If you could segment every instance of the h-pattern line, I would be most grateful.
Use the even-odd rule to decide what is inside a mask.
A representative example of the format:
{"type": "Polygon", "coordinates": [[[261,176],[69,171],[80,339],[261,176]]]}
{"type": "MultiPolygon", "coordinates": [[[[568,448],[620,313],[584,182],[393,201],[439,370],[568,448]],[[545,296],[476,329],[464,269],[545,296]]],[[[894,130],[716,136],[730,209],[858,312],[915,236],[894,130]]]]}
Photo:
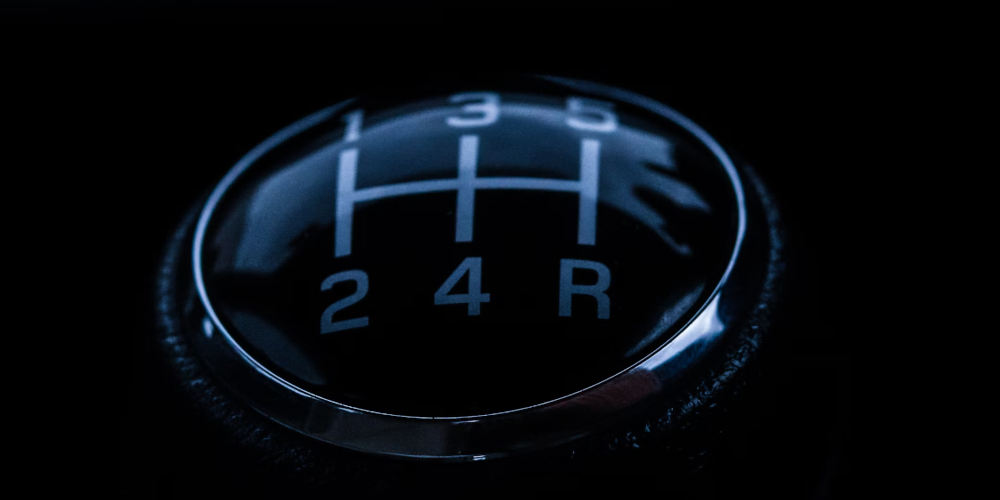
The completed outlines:
{"type": "Polygon", "coordinates": [[[471,242],[473,238],[473,222],[476,191],[491,189],[537,190],[543,191],[576,192],[579,196],[579,207],[577,241],[578,245],[594,245],[596,240],[596,222],[600,160],[600,141],[593,139],[582,139],[580,150],[580,176],[578,181],[546,178],[518,177],[477,177],[479,135],[461,135],[459,141],[458,178],[408,182],[356,189],[359,152],[357,148],[345,149],[339,155],[335,240],[335,258],[351,255],[351,246],[354,205],[358,202],[370,201],[393,197],[447,191],[457,191],[456,209],[455,242],[471,242]]]}

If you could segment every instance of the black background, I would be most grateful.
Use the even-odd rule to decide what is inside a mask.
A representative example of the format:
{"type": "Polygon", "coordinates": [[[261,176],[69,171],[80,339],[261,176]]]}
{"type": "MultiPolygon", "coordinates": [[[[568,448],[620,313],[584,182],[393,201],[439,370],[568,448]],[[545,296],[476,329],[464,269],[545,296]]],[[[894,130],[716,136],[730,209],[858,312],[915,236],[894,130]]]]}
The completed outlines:
{"type": "MultiPolygon", "coordinates": [[[[15,83],[21,138],[45,178],[62,186],[50,197],[61,215],[45,220],[81,237],[79,260],[87,262],[85,303],[91,320],[81,331],[100,332],[86,364],[100,371],[80,394],[107,396],[92,400],[102,430],[90,447],[102,451],[86,465],[103,490],[134,497],[240,493],[251,497],[296,496],[296,486],[259,473],[253,456],[227,445],[176,390],[154,341],[152,284],[161,250],[182,215],[247,151],[271,134],[308,113],[373,88],[407,84],[415,74],[443,79],[496,78],[515,72],[556,74],[608,83],[658,99],[685,114],[757,169],[784,209],[793,268],[784,326],[762,363],[763,381],[752,391],[735,431],[721,437],[714,464],[683,483],[659,484],[654,489],[699,498],[767,495],[772,498],[824,498],[850,496],[850,353],[843,347],[842,312],[848,303],[839,293],[841,224],[836,217],[845,167],[839,162],[852,139],[844,125],[853,73],[845,70],[836,46],[790,36],[777,37],[774,44],[756,42],[756,30],[734,33],[721,25],[681,37],[673,31],[685,21],[656,11],[525,14],[511,11],[386,13],[326,10],[317,15],[333,25],[275,26],[51,26],[7,31],[8,46],[16,48],[7,78],[15,83]]],[[[632,467],[602,485],[634,492],[662,477],[654,454],[630,456],[632,467]]],[[[111,8],[88,17],[231,18],[222,7],[200,13],[184,10],[145,12],[111,8]]],[[[77,10],[54,7],[28,16],[47,20],[73,17],[77,10]]],[[[267,18],[266,10],[244,9],[234,17],[267,18]]],[[[565,487],[589,482],[570,476],[565,487]]]]}

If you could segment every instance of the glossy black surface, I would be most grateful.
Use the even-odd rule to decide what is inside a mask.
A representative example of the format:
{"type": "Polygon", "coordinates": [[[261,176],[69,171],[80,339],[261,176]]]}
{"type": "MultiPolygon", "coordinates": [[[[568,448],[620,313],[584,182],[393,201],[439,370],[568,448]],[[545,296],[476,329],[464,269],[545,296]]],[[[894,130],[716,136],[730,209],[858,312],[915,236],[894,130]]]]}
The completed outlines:
{"type": "MultiPolygon", "coordinates": [[[[586,94],[550,81],[527,79],[504,82],[499,88],[423,88],[415,95],[370,96],[318,117],[315,125],[283,140],[254,161],[219,198],[207,224],[202,255],[205,292],[224,328],[247,354],[279,378],[320,397],[365,410],[412,416],[457,416],[496,413],[544,403],[597,384],[643,359],[678,332],[713,292],[734,253],[738,222],[736,190],[730,177],[708,147],[675,122],[624,102],[583,101],[594,109],[613,109],[618,121],[614,131],[600,130],[601,114],[567,112],[567,98],[586,94]],[[356,191],[426,181],[457,179],[462,136],[478,139],[477,181],[504,179],[581,181],[582,143],[599,141],[595,244],[578,243],[581,193],[538,189],[475,189],[472,241],[458,241],[457,188],[354,202],[349,255],[337,256],[338,162],[345,150],[357,149],[356,191]],[[596,298],[573,295],[571,317],[560,316],[560,268],[562,258],[602,263],[610,274],[608,318],[601,318],[596,298]],[[481,292],[490,294],[477,315],[469,315],[466,304],[435,304],[435,293],[465,258],[481,258],[481,292]],[[367,293],[358,302],[334,313],[334,320],[368,317],[367,326],[321,334],[321,317],[328,306],[356,292],[358,285],[348,280],[321,291],[325,277],[359,269],[367,275],[367,293]],[[452,104],[448,96],[468,92],[495,91],[501,103],[493,123],[460,127],[449,125],[450,116],[473,121],[486,115],[461,109],[479,97],[452,104]],[[347,132],[345,115],[364,110],[359,136],[347,132]]],[[[594,284],[598,278],[596,270],[576,269],[573,284],[594,284]]],[[[465,274],[450,293],[466,293],[469,275],[465,274]]]]}

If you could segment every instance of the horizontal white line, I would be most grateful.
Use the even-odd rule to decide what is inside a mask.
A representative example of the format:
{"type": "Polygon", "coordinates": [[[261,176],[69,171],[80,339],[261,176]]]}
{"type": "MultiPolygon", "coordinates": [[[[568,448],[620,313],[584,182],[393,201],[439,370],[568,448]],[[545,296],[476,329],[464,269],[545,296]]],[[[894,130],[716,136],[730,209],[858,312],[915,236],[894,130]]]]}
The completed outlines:
{"type": "MultiPolygon", "coordinates": [[[[362,189],[353,192],[351,198],[355,201],[366,201],[398,196],[455,190],[459,187],[459,179],[444,179],[438,180],[420,181],[379,186],[362,189]]],[[[490,177],[488,178],[476,178],[473,183],[474,189],[514,189],[577,192],[581,192],[581,185],[579,181],[536,178],[514,177],[490,177]]]]}
{"type": "Polygon", "coordinates": [[[580,182],[576,181],[536,178],[529,178],[516,177],[512,178],[477,178],[474,183],[475,189],[517,189],[534,190],[557,191],[573,191],[577,192],[581,191],[580,182]]]}
{"type": "Polygon", "coordinates": [[[452,190],[457,190],[458,186],[458,179],[447,179],[443,180],[420,181],[372,187],[354,191],[351,197],[354,201],[365,201],[397,196],[452,190]]]}

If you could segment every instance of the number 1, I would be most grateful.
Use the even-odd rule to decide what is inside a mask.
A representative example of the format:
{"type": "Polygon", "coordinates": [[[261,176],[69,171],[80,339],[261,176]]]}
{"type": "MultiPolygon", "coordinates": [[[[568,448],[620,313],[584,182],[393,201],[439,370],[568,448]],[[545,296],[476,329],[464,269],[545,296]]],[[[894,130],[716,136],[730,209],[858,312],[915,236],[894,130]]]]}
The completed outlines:
{"type": "Polygon", "coordinates": [[[361,126],[364,115],[364,110],[357,110],[343,116],[343,120],[346,124],[346,127],[344,139],[345,142],[352,142],[359,139],[361,126]]]}

